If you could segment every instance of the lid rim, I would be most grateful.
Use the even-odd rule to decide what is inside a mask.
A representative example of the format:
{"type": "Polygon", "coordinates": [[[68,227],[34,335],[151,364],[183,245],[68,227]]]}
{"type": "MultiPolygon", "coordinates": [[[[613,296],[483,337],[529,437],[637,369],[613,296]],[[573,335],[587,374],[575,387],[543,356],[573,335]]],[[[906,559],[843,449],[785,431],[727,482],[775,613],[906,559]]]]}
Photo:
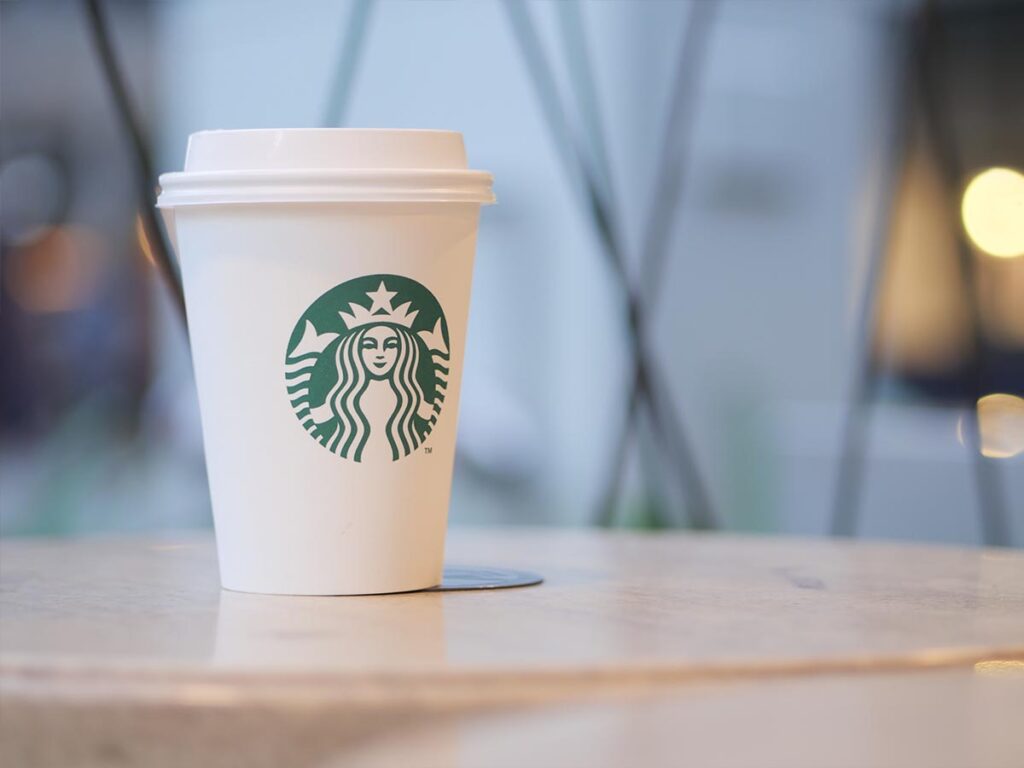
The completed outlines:
{"type": "Polygon", "coordinates": [[[485,200],[475,197],[438,196],[413,198],[406,196],[397,196],[393,197],[381,196],[348,197],[314,196],[306,198],[297,197],[273,197],[245,199],[233,197],[226,197],[222,199],[208,198],[200,200],[181,200],[168,203],[158,203],[154,206],[159,210],[176,210],[189,208],[215,207],[232,205],[243,206],[322,204],[326,205],[391,204],[419,204],[428,205],[451,204],[487,206],[497,204],[496,197],[485,200]]]}
{"type": "Polygon", "coordinates": [[[457,202],[487,205],[495,202],[491,174],[481,171],[449,171],[421,170],[384,172],[376,171],[338,171],[323,169],[311,171],[277,171],[253,170],[222,172],[178,172],[160,176],[161,189],[156,206],[163,209],[210,204],[239,203],[336,202],[457,202]]]}

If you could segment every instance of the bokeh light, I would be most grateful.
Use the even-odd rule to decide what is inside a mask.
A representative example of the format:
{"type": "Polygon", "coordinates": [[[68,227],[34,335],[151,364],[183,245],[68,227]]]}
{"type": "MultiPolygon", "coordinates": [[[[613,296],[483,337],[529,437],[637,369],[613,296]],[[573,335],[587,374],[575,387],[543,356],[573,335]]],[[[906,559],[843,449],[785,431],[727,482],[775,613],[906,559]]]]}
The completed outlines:
{"type": "Polygon", "coordinates": [[[989,255],[1002,258],[1011,258],[1024,255],[1024,174],[1008,168],[991,168],[976,175],[965,188],[962,203],[962,217],[964,226],[971,240],[977,248],[989,255]]]}
{"type": "Polygon", "coordinates": [[[136,238],[140,251],[147,262],[154,267],[158,266],[155,258],[140,215],[136,214],[135,218],[134,229],[136,238]]]}
{"type": "Polygon", "coordinates": [[[974,667],[975,673],[986,675],[996,675],[1003,676],[1007,675],[1024,676],[1024,660],[1012,659],[998,660],[986,660],[975,663],[974,667]]]}
{"type": "Polygon", "coordinates": [[[104,245],[99,234],[82,227],[63,226],[48,228],[28,245],[10,251],[7,290],[12,299],[26,312],[47,314],[81,309],[95,300],[106,262],[104,245]]]}
{"type": "MultiPolygon", "coordinates": [[[[1002,459],[1011,458],[1024,453],[1024,399],[1014,395],[998,393],[984,396],[978,400],[977,406],[978,426],[980,434],[981,452],[985,457],[1002,459]]],[[[960,442],[965,444],[964,421],[962,416],[957,423],[957,435],[960,442]]]]}

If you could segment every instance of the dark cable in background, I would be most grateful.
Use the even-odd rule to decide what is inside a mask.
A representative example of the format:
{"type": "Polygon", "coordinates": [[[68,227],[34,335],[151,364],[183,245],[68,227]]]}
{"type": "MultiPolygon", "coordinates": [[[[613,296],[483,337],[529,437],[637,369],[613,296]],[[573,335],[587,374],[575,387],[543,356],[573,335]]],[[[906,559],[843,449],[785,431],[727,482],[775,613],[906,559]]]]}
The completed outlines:
{"type": "Polygon", "coordinates": [[[183,291],[180,277],[170,255],[170,248],[157,216],[155,206],[156,177],[151,152],[114,51],[108,22],[100,0],[83,0],[84,7],[94,48],[104,77],[111,91],[117,116],[128,137],[135,175],[135,187],[139,215],[143,231],[159,271],[163,277],[177,312],[187,333],[187,321],[183,291]]]}
{"type": "MultiPolygon", "coordinates": [[[[1009,525],[1001,474],[997,465],[982,453],[982,447],[978,403],[984,394],[986,366],[991,357],[990,346],[983,325],[978,286],[978,269],[974,255],[961,227],[955,224],[954,235],[961,286],[969,313],[969,323],[972,340],[968,389],[963,432],[974,470],[982,542],[989,546],[1007,546],[1010,540],[1009,525]]],[[[926,0],[921,22],[928,42],[918,63],[922,105],[928,137],[936,164],[944,182],[950,222],[959,222],[959,187],[965,171],[958,140],[949,117],[952,113],[946,86],[948,82],[947,31],[941,10],[933,0],[926,0]]]]}
{"type": "MultiPolygon", "coordinates": [[[[594,228],[609,266],[620,285],[626,301],[626,319],[630,342],[637,403],[643,398],[652,415],[651,422],[669,464],[676,473],[685,499],[692,527],[701,530],[718,528],[717,516],[680,416],[662,381],[662,372],[651,355],[644,337],[644,306],[630,276],[614,212],[609,208],[593,169],[575,140],[558,91],[556,80],[527,6],[515,0],[505,0],[504,5],[513,35],[551,135],[568,177],[573,180],[581,198],[580,202],[594,228]]],[[[635,412],[636,405],[631,402],[624,417],[629,420],[635,412]]],[[[607,510],[598,509],[601,520],[609,519],[607,510]]]]}
{"type": "Polygon", "coordinates": [[[876,163],[879,179],[874,193],[873,220],[870,228],[866,274],[857,312],[851,379],[843,414],[832,506],[830,533],[834,536],[856,536],[859,527],[870,429],[882,373],[873,351],[878,331],[882,288],[888,265],[893,216],[905,173],[913,113],[915,68],[922,44],[922,36],[911,19],[899,23],[889,44],[896,53],[892,66],[892,91],[889,96],[890,124],[878,141],[879,153],[876,163]]]}
{"type": "Polygon", "coordinates": [[[373,7],[373,0],[354,0],[346,20],[333,74],[322,124],[325,127],[337,127],[345,124],[353,86],[367,35],[367,30],[373,7]]]}
{"type": "MultiPolygon", "coordinates": [[[[909,105],[919,101],[919,115],[929,147],[945,187],[950,221],[958,221],[958,187],[964,171],[956,138],[946,116],[951,113],[943,78],[948,76],[944,22],[936,2],[926,1],[910,22],[898,80],[903,84],[893,91],[894,126],[885,148],[884,168],[890,169],[881,184],[867,279],[860,311],[853,384],[844,419],[831,524],[831,535],[854,536],[857,532],[865,480],[865,466],[872,407],[879,394],[881,371],[871,352],[877,328],[881,289],[888,253],[889,228],[901,174],[905,173],[904,160],[913,113],[909,105]]],[[[962,289],[968,309],[972,345],[970,377],[964,420],[964,442],[973,464],[982,542],[989,546],[1008,546],[1010,538],[1005,496],[998,467],[982,453],[978,403],[984,392],[984,376],[989,344],[982,326],[975,261],[963,233],[957,226],[953,234],[962,289]]]]}

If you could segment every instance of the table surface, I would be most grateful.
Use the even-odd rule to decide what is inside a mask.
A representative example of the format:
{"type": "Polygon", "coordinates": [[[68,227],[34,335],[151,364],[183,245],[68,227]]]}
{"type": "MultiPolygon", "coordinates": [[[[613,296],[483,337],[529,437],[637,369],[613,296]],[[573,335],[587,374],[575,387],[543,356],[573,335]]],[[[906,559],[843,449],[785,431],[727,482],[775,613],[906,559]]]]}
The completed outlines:
{"type": "MultiPolygon", "coordinates": [[[[777,755],[779,764],[823,765],[831,744],[848,744],[841,756],[879,764],[872,749],[912,760],[961,756],[991,764],[1024,765],[1019,713],[1024,712],[1024,552],[898,544],[668,533],[644,534],[566,529],[453,530],[447,558],[452,564],[501,566],[539,571],[547,578],[542,586],[500,591],[326,598],[265,596],[219,590],[213,541],[207,536],[0,541],[0,692],[16,756],[48,764],[38,750],[66,742],[87,751],[134,732],[127,720],[161,712],[148,744],[198,711],[234,719],[219,726],[219,739],[233,727],[262,734],[258,756],[301,764],[297,743],[319,763],[358,747],[367,764],[542,765],[541,754],[564,756],[557,764],[616,765],[632,750],[644,750],[649,765],[678,752],[678,739],[686,733],[687,754],[707,764],[744,764],[743,755],[777,755]],[[960,726],[928,740],[918,730],[938,718],[960,726]],[[722,737],[741,725],[748,737],[722,749],[722,737]],[[402,738],[370,739],[392,719],[402,738]],[[822,751],[785,752],[797,742],[822,745],[822,751]],[[266,712],[274,712],[273,728],[255,724],[266,712]],[[347,730],[336,727],[338,711],[344,711],[347,730]],[[538,752],[549,738],[556,752],[538,752]],[[907,717],[882,717],[895,707],[907,717]],[[886,738],[871,739],[877,725],[886,738]]],[[[160,752],[146,752],[146,762],[162,765],[160,752]]]]}

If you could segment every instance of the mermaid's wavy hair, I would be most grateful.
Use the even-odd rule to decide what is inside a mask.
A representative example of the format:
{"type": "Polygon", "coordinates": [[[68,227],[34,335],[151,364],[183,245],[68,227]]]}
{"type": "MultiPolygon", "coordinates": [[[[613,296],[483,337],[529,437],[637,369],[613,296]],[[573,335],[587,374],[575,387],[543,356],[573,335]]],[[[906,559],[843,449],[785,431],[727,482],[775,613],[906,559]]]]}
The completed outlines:
{"type": "MultiPolygon", "coordinates": [[[[345,337],[337,347],[335,357],[338,379],[326,398],[338,423],[338,428],[326,444],[329,449],[344,457],[360,462],[371,431],[371,426],[361,406],[361,400],[372,377],[365,367],[361,352],[361,342],[371,326],[364,326],[345,337]]],[[[417,414],[425,396],[416,376],[421,357],[418,339],[405,327],[384,323],[396,333],[398,344],[396,359],[387,377],[396,395],[396,406],[384,427],[394,460],[409,454],[420,445],[421,436],[416,423],[417,414]]]]}

